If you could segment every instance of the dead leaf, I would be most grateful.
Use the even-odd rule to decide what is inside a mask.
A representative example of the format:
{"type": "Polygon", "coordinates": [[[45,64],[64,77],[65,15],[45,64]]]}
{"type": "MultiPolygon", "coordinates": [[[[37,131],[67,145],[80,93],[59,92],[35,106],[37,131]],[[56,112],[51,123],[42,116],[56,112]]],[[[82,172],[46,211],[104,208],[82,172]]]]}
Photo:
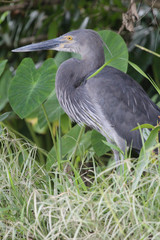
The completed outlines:
{"type": "Polygon", "coordinates": [[[134,1],[135,0],[131,0],[131,2],[127,12],[122,14],[122,25],[119,31],[119,34],[125,27],[128,31],[133,32],[134,30],[134,26],[135,22],[139,19],[139,17],[137,13],[136,4],[134,1]]]}

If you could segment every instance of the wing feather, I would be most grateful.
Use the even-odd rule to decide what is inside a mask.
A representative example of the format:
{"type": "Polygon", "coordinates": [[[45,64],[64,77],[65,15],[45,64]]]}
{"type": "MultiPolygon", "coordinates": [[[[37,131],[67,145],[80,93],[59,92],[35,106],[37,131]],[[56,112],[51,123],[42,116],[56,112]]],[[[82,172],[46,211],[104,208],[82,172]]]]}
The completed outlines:
{"type": "Polygon", "coordinates": [[[139,124],[149,123],[153,125],[157,124],[158,117],[160,114],[160,109],[153,103],[140,85],[128,75],[112,67],[107,66],[98,74],[94,77],[88,80],[87,81],[85,86],[92,101],[94,106],[98,106],[106,120],[110,122],[119,136],[126,140],[129,145],[132,144],[134,148],[139,149],[141,148],[141,137],[139,131],[130,131],[134,128],[139,124]]]}

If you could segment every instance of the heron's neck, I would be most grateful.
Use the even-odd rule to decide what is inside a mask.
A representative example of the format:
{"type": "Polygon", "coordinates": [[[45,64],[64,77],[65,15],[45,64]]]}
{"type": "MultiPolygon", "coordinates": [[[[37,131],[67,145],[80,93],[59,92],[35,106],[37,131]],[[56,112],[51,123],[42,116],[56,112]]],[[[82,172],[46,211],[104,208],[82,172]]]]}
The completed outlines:
{"type": "Polygon", "coordinates": [[[82,58],[81,63],[83,67],[84,65],[83,69],[87,72],[88,72],[88,73],[98,69],[99,68],[104,64],[105,60],[104,51],[103,46],[100,47],[95,49],[88,49],[88,51],[82,52],[81,57],[82,58]]]}
{"type": "Polygon", "coordinates": [[[67,60],[61,64],[57,72],[56,79],[56,89],[57,93],[59,91],[71,92],[72,89],[76,88],[83,83],[87,76],[88,76],[91,74],[104,64],[104,51],[103,54],[98,55],[96,54],[82,56],[82,59],[80,60],[73,58],[67,60]]]}
{"type": "Polygon", "coordinates": [[[80,60],[80,66],[82,73],[83,77],[81,78],[84,78],[89,75],[91,74],[99,68],[104,64],[105,60],[104,56],[102,54],[100,57],[95,55],[90,56],[92,55],[88,56],[86,56],[80,60]]]}

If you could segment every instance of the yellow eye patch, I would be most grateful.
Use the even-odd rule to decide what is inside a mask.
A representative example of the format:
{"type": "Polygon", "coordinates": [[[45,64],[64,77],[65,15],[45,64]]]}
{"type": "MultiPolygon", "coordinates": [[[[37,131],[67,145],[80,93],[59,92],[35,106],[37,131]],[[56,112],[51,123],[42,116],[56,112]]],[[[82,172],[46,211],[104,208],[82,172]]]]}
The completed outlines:
{"type": "Polygon", "coordinates": [[[66,36],[67,40],[72,40],[73,39],[72,36],[66,36]]]}

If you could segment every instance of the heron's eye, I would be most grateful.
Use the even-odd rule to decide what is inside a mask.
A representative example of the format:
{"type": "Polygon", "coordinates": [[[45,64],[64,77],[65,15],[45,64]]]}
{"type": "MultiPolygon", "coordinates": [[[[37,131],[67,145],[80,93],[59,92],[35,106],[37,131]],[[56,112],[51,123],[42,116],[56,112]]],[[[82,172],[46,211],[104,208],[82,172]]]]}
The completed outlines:
{"type": "Polygon", "coordinates": [[[67,36],[68,41],[69,40],[70,40],[74,39],[70,36],[67,36]]]}

